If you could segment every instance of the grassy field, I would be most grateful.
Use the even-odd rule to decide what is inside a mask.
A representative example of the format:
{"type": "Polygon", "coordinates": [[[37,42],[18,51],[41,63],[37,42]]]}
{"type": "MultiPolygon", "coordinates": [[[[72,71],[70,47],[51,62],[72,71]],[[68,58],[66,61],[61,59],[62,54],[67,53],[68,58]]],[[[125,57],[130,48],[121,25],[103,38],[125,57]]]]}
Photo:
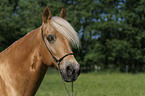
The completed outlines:
{"type": "MultiPolygon", "coordinates": [[[[78,79],[74,83],[74,96],[145,96],[145,74],[136,74],[110,73],[97,73],[93,72],[95,73],[88,73],[86,74],[82,73],[78,79]]],[[[45,76],[45,77],[36,95],[37,96],[67,96],[62,84],[58,73],[56,72],[48,72],[45,76]]],[[[66,84],[69,91],[70,93],[71,88],[71,84],[67,83],[66,84]]]]}

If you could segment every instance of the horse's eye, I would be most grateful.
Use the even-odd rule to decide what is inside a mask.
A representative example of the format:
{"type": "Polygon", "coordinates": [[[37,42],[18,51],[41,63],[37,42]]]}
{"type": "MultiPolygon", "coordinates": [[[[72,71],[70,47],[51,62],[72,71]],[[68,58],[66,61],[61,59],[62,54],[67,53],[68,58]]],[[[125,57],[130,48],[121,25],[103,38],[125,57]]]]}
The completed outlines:
{"type": "Polygon", "coordinates": [[[49,41],[53,41],[54,40],[54,36],[51,34],[50,33],[47,37],[48,42],[49,41]]]}

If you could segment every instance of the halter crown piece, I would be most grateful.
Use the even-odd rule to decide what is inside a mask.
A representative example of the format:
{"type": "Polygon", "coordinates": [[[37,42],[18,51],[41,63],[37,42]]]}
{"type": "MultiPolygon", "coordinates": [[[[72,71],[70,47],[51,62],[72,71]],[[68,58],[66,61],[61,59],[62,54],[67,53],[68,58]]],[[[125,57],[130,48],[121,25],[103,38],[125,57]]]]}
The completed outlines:
{"type": "MultiPolygon", "coordinates": [[[[42,38],[47,49],[55,61],[56,61],[58,69],[62,83],[68,95],[69,96],[70,96],[70,95],[67,89],[61,74],[60,71],[60,67],[59,69],[60,65],[59,67],[61,61],[66,57],[70,55],[73,55],[73,53],[69,53],[65,55],[59,59],[56,58],[52,53],[48,47],[45,41],[43,34],[43,25],[41,28],[41,32],[42,38]]],[[[72,96],[73,96],[73,81],[72,83],[72,96]]]]}

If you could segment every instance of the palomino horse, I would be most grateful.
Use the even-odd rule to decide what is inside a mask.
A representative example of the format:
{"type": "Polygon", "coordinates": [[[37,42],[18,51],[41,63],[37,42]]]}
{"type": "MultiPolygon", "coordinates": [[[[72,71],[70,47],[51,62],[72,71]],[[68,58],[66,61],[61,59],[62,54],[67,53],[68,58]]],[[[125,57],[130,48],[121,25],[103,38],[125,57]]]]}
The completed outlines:
{"type": "Polygon", "coordinates": [[[65,19],[66,14],[64,9],[63,7],[58,18],[57,16],[51,18],[51,13],[49,9],[49,7],[46,7],[43,12],[42,17],[43,21],[42,26],[32,31],[9,47],[7,49],[0,53],[0,96],[34,96],[39,87],[44,76],[49,66],[53,67],[58,68],[60,69],[63,79],[67,82],[71,82],[76,80],[79,75],[80,66],[74,57],[72,53],[71,46],[74,46],[79,47],[79,39],[76,32],[75,31],[72,27],[65,19]],[[59,67],[57,65],[58,61],[60,63],[59,67]]]}

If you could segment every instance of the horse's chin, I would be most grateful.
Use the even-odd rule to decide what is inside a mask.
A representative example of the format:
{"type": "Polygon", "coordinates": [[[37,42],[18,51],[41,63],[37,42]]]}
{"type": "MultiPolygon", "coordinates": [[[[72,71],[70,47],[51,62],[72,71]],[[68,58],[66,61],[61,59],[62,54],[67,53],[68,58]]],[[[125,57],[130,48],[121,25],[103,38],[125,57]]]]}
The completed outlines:
{"type": "Polygon", "coordinates": [[[73,82],[78,79],[76,78],[78,77],[72,78],[63,76],[64,81],[67,82],[73,82]]]}

